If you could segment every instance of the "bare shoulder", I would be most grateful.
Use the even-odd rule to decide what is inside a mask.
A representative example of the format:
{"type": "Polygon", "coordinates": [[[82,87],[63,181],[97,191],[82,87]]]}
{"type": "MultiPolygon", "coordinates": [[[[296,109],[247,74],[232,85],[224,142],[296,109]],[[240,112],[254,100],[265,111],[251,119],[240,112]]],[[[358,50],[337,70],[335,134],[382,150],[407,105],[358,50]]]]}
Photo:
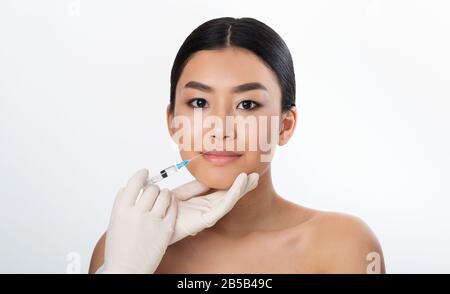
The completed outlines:
{"type": "Polygon", "coordinates": [[[104,259],[104,253],[105,243],[106,233],[104,233],[100,238],[97,243],[93,251],[91,258],[89,269],[89,274],[93,274],[97,271],[99,267],[103,265],[104,259]]]}
{"type": "Polygon", "coordinates": [[[304,230],[309,237],[309,241],[310,247],[314,252],[320,272],[327,273],[384,273],[385,269],[383,255],[380,243],[375,235],[368,225],[360,218],[348,214],[333,212],[315,211],[304,225],[304,230]]]}

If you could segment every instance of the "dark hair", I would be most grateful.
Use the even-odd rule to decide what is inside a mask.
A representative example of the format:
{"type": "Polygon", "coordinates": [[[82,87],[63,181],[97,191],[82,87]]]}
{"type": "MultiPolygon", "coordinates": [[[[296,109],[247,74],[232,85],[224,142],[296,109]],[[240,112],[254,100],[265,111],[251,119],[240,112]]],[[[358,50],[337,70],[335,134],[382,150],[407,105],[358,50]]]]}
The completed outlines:
{"type": "Polygon", "coordinates": [[[253,18],[240,18],[224,17],[210,20],[197,27],[186,39],[180,48],[175,58],[171,72],[170,108],[173,112],[175,103],[175,90],[183,69],[191,56],[196,52],[202,50],[208,50],[221,49],[229,47],[241,47],[251,51],[261,58],[274,72],[278,79],[280,86],[282,95],[281,100],[281,107],[283,112],[288,110],[295,105],[295,77],[292,58],[289,49],[283,40],[275,31],[265,24],[253,18]]]}

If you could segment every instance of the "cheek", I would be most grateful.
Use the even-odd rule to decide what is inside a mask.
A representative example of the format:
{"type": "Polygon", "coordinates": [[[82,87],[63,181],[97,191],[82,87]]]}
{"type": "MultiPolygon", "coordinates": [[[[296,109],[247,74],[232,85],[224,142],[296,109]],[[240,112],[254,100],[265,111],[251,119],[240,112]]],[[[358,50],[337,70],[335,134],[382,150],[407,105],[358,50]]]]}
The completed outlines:
{"type": "Polygon", "coordinates": [[[194,117],[191,115],[186,115],[182,113],[178,113],[174,117],[172,121],[172,138],[173,140],[180,150],[189,151],[194,150],[194,138],[196,134],[195,132],[199,133],[194,127],[194,117]]]}
{"type": "Polygon", "coordinates": [[[242,127],[237,127],[236,134],[236,138],[237,146],[245,146],[245,149],[240,148],[239,150],[253,152],[266,153],[270,153],[270,150],[274,148],[277,144],[279,139],[279,116],[274,115],[272,116],[259,116],[251,123],[246,124],[242,127]]]}

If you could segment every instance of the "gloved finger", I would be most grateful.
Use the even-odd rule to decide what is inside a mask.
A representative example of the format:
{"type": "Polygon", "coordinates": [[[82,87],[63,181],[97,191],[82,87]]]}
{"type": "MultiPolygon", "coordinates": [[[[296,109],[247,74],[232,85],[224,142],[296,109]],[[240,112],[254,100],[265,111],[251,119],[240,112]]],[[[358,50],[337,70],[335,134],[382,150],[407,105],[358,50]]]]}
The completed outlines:
{"type": "Polygon", "coordinates": [[[193,203],[189,201],[180,201],[178,207],[179,205],[179,210],[188,211],[190,210],[191,211],[206,212],[211,210],[211,208],[209,204],[207,205],[203,204],[193,203]]]}
{"type": "Polygon", "coordinates": [[[145,188],[141,196],[137,201],[135,205],[138,210],[142,212],[149,211],[151,210],[160,191],[160,190],[159,186],[151,184],[146,188],[145,188]]]}
{"type": "MultiPolygon", "coordinates": [[[[199,201],[195,203],[207,203],[210,205],[208,206],[213,206],[220,202],[225,198],[226,194],[229,191],[225,190],[218,190],[216,191],[206,195],[189,199],[189,201],[199,201]]],[[[244,190],[244,194],[254,189],[258,183],[259,175],[258,173],[253,173],[249,175],[248,176],[247,185],[244,190]]],[[[236,177],[235,182],[232,186],[237,184],[236,182],[237,178],[236,177]]]]}
{"type": "Polygon", "coordinates": [[[160,192],[151,211],[152,214],[160,218],[163,218],[170,203],[171,195],[168,189],[164,188],[160,192]]]}
{"type": "Polygon", "coordinates": [[[209,212],[203,214],[204,219],[208,227],[213,225],[221,218],[227,213],[231,210],[231,209],[244,193],[247,186],[248,180],[248,176],[244,173],[240,173],[229,190],[225,194],[221,201],[216,204],[218,205],[213,206],[209,212]]]}
{"type": "Polygon", "coordinates": [[[227,211],[231,210],[238,200],[243,197],[246,193],[252,190],[256,187],[258,182],[259,176],[257,173],[253,173],[249,175],[248,175],[246,183],[240,186],[237,186],[236,189],[232,190],[230,189],[226,194],[222,201],[223,201],[224,209],[227,211]]]}
{"type": "MultiPolygon", "coordinates": [[[[210,202],[210,207],[214,207],[216,206],[226,198],[232,198],[228,196],[227,191],[222,191],[220,190],[218,191],[202,197],[210,202]]],[[[244,190],[241,196],[238,200],[244,195],[248,192],[252,190],[257,186],[259,179],[259,174],[257,173],[253,173],[249,175],[248,174],[248,178],[247,185],[244,190]]]]}
{"type": "Polygon", "coordinates": [[[194,197],[188,200],[182,202],[184,206],[185,202],[187,204],[191,204],[205,207],[209,210],[216,205],[216,203],[220,202],[226,195],[226,191],[220,190],[214,192],[207,195],[196,197],[194,197]]]}
{"type": "Polygon", "coordinates": [[[121,202],[123,198],[123,193],[125,189],[125,187],[121,187],[116,194],[116,195],[113,206],[113,211],[117,209],[121,204],[121,202]]]}
{"type": "Polygon", "coordinates": [[[199,197],[194,197],[190,199],[186,200],[179,200],[182,205],[197,205],[209,207],[211,205],[211,201],[203,196],[197,196],[199,197]]]}
{"type": "Polygon", "coordinates": [[[210,188],[196,180],[187,183],[172,190],[172,191],[176,196],[177,199],[186,200],[190,198],[201,194],[207,192],[210,188]]]}
{"type": "Polygon", "coordinates": [[[245,194],[250,191],[256,188],[257,185],[259,180],[259,174],[257,173],[251,173],[248,177],[248,181],[247,186],[244,193],[245,194]]]}
{"type": "Polygon", "coordinates": [[[177,216],[178,207],[177,202],[173,194],[170,198],[170,203],[165,216],[164,215],[164,219],[168,224],[171,228],[174,228],[177,216]]]}
{"type": "Polygon", "coordinates": [[[128,181],[124,192],[123,193],[123,198],[122,203],[127,206],[132,206],[135,204],[136,200],[139,195],[142,188],[145,182],[148,177],[149,171],[146,169],[141,169],[135,173],[128,181]]]}
{"type": "MultiPolygon", "coordinates": [[[[225,197],[229,197],[226,190],[225,191],[220,190],[210,194],[200,197],[194,198],[197,199],[204,199],[208,201],[209,203],[209,207],[213,207],[217,205],[218,203],[224,201],[225,197]]],[[[247,185],[244,190],[241,196],[245,195],[248,192],[256,188],[257,184],[258,186],[259,174],[257,173],[251,173],[248,177],[247,185]]]]}

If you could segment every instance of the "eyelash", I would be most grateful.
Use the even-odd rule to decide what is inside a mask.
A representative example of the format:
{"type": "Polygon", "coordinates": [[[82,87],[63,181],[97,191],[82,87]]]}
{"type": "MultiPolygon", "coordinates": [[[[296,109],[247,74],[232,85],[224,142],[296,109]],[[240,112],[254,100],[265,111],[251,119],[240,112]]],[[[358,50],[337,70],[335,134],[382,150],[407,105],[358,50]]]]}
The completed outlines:
{"type": "MultiPolygon", "coordinates": [[[[262,106],[261,104],[257,102],[252,100],[247,99],[242,101],[238,104],[238,107],[240,109],[241,109],[249,111],[254,110],[262,106]],[[253,106],[253,107],[248,109],[240,108],[239,107],[243,102],[251,102],[253,106]]],[[[194,102],[203,101],[207,103],[205,104],[209,103],[203,98],[192,98],[194,99],[190,99],[187,104],[191,107],[194,108],[204,108],[206,107],[194,106],[193,104],[194,102]]]]}
{"type": "Polygon", "coordinates": [[[194,108],[205,108],[203,107],[195,106],[194,107],[193,102],[204,101],[207,103],[207,101],[203,98],[192,98],[194,99],[190,99],[187,104],[191,107],[194,108]]]}

